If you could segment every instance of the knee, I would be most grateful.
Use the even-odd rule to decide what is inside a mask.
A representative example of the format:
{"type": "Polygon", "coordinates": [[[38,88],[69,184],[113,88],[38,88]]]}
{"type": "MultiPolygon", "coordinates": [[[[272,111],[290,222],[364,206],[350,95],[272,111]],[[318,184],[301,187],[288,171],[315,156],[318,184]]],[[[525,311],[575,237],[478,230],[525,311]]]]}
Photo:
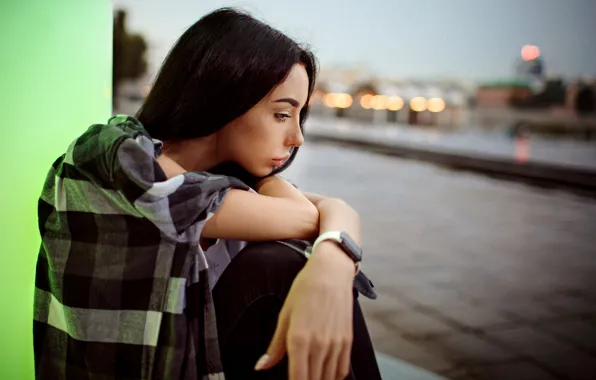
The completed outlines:
{"type": "Polygon", "coordinates": [[[266,294],[275,295],[283,299],[289,290],[296,276],[304,266],[307,260],[305,256],[291,248],[277,242],[259,242],[249,244],[233,258],[231,262],[222,274],[213,291],[216,297],[225,299],[232,294],[241,293],[247,298],[255,297],[266,294]]]}
{"type": "Polygon", "coordinates": [[[278,242],[254,242],[247,245],[234,259],[238,265],[244,268],[244,270],[250,270],[251,276],[262,276],[272,279],[278,277],[286,278],[291,277],[293,279],[304,266],[307,260],[303,254],[285,245],[278,242]]]}

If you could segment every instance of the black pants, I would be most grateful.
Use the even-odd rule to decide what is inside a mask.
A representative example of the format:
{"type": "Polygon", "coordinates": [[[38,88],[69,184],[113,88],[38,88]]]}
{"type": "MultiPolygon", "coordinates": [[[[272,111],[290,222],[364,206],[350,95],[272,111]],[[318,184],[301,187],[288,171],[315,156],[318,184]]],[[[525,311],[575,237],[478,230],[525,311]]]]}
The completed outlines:
{"type": "MultiPolygon", "coordinates": [[[[287,357],[270,370],[255,372],[253,369],[259,357],[265,353],[274,334],[279,313],[295,277],[305,264],[306,258],[290,248],[278,243],[268,242],[249,245],[239,253],[226,269],[213,290],[213,294],[217,318],[218,331],[224,371],[228,380],[243,379],[287,379],[288,366],[287,357]]],[[[348,379],[371,380],[381,379],[372,345],[361,309],[357,300],[357,292],[354,290],[353,343],[351,355],[351,369],[348,379]]]]}

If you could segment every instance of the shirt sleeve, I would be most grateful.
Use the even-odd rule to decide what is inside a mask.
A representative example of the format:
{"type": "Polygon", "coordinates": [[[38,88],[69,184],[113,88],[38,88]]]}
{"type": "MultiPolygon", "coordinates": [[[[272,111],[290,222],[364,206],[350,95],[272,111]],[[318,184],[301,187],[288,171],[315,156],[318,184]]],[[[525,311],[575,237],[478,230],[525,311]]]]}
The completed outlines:
{"type": "Polygon", "coordinates": [[[176,238],[191,227],[201,229],[208,218],[219,208],[230,189],[234,188],[249,190],[248,186],[238,179],[221,175],[214,175],[204,172],[188,172],[168,179],[156,160],[156,150],[155,143],[147,133],[133,124],[127,127],[107,125],[93,127],[73,144],[72,157],[73,165],[111,196],[112,201],[120,204],[122,210],[130,210],[132,205],[138,216],[145,217],[167,235],[176,238]]]}
{"type": "Polygon", "coordinates": [[[236,178],[220,175],[215,175],[205,172],[190,172],[167,179],[161,168],[157,163],[152,153],[141,147],[153,143],[145,140],[146,136],[140,136],[123,141],[115,156],[113,174],[115,182],[142,215],[153,222],[156,226],[169,235],[177,236],[191,228],[199,230],[193,232],[193,236],[198,236],[204,224],[219,208],[228,192],[234,188],[249,191],[249,187],[236,178]]]}

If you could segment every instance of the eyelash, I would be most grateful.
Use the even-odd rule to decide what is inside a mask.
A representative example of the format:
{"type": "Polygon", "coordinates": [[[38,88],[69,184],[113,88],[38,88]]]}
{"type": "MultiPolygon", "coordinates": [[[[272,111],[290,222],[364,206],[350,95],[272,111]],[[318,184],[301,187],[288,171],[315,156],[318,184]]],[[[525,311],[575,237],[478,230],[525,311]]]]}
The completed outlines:
{"type": "Polygon", "coordinates": [[[279,122],[284,122],[288,119],[292,117],[291,116],[287,114],[280,113],[276,113],[275,115],[276,119],[278,119],[279,122]]]}

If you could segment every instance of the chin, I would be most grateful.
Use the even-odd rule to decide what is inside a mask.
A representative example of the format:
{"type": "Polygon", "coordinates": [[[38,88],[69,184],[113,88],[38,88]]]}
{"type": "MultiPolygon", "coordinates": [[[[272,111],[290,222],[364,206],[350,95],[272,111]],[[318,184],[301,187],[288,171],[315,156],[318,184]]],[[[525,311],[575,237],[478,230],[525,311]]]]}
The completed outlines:
{"type": "Polygon", "coordinates": [[[253,174],[253,175],[259,178],[265,177],[269,175],[273,172],[274,168],[270,167],[263,167],[265,168],[261,168],[249,171],[253,174]]]}

